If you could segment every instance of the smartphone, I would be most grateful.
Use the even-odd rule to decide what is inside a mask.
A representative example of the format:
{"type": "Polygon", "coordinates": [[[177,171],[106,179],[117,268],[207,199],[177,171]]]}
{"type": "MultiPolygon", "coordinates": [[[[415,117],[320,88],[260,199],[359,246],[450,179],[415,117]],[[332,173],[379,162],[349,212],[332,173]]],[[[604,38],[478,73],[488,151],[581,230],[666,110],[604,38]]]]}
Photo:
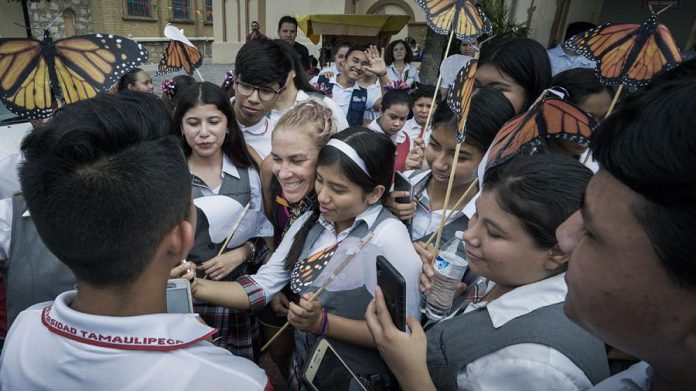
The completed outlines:
{"type": "Polygon", "coordinates": [[[193,306],[190,283],[187,279],[169,279],[167,283],[167,290],[166,294],[167,302],[167,313],[193,313],[193,306]]]}
{"type": "Polygon", "coordinates": [[[382,291],[392,319],[396,327],[402,331],[406,331],[406,283],[401,273],[383,256],[378,256],[376,261],[377,279],[377,283],[380,287],[382,291]]]}
{"type": "Polygon", "coordinates": [[[367,390],[363,384],[341,358],[326,339],[321,339],[317,345],[308,362],[302,378],[309,388],[315,391],[340,391],[367,390]]]}
{"type": "Polygon", "coordinates": [[[413,187],[411,183],[408,178],[406,178],[403,174],[399,172],[395,172],[393,191],[405,191],[409,192],[409,197],[400,197],[395,199],[396,202],[401,203],[408,203],[412,202],[413,196],[413,187]]]}

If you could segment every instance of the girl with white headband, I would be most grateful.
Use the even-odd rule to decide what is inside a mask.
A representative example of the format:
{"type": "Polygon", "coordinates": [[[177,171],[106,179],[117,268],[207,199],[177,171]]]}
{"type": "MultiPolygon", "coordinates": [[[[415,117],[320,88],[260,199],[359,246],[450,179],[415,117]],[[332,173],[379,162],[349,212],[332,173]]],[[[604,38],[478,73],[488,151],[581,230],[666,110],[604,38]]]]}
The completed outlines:
{"type": "Polygon", "coordinates": [[[323,278],[321,273],[331,268],[331,251],[345,239],[361,239],[370,231],[374,235],[370,242],[403,276],[406,282],[406,306],[408,316],[418,316],[419,298],[418,284],[422,262],[411,245],[406,227],[381,205],[391,184],[394,162],[395,146],[387,136],[361,127],[354,127],[334,135],[318,156],[315,187],[318,202],[316,206],[302,215],[290,228],[270,260],[254,275],[230,283],[196,279],[193,285],[194,296],[203,300],[239,309],[260,310],[288,281],[296,297],[290,305],[288,320],[295,329],[295,348],[291,370],[293,388],[299,388],[302,368],[321,337],[328,339],[351,369],[375,387],[386,390],[396,386],[389,378],[387,367],[377,351],[364,319],[364,312],[373,295],[372,290],[374,282],[374,257],[356,256],[353,261],[365,266],[356,268],[365,275],[346,274],[354,283],[343,291],[330,287],[339,281],[333,281],[320,297],[310,301],[311,292],[317,288],[311,282],[323,278]],[[326,254],[321,262],[316,262],[317,254],[326,254]]]}

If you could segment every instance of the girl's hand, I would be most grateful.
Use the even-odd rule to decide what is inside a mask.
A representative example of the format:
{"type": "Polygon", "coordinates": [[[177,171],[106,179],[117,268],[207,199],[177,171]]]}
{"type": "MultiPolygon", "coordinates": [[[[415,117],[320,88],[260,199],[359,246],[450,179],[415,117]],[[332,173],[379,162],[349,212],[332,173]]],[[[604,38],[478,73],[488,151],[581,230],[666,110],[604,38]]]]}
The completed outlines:
{"type": "Polygon", "coordinates": [[[200,267],[212,280],[219,280],[225,277],[237,267],[245,262],[250,252],[249,248],[244,245],[222,254],[202,263],[200,267]]]}
{"type": "Polygon", "coordinates": [[[424,154],[423,141],[419,138],[414,139],[414,146],[409,152],[406,159],[405,165],[407,169],[419,169],[422,167],[424,159],[424,154]]]}
{"type": "Polygon", "coordinates": [[[316,333],[321,327],[321,304],[319,298],[310,301],[311,294],[304,294],[300,300],[299,305],[292,303],[289,304],[288,320],[292,326],[302,331],[312,333],[316,333]]]}
{"type": "Polygon", "coordinates": [[[428,292],[431,288],[431,282],[434,276],[434,272],[432,267],[433,259],[434,246],[431,244],[426,246],[425,242],[413,242],[414,248],[420,257],[422,262],[422,271],[420,279],[420,288],[422,292],[428,292]]]}
{"type": "Polygon", "coordinates": [[[396,202],[396,198],[409,197],[410,193],[407,191],[394,191],[389,193],[385,205],[395,216],[402,220],[406,220],[410,218],[415,215],[416,209],[416,202],[402,203],[396,202]]]}
{"type": "Polygon", "coordinates": [[[281,292],[277,293],[271,301],[271,309],[275,312],[277,316],[282,317],[287,317],[290,303],[286,296],[281,292]]]}
{"type": "Polygon", "coordinates": [[[330,71],[327,71],[321,74],[322,75],[328,79],[330,79],[334,77],[334,73],[330,71]]]}
{"type": "Polygon", "coordinates": [[[171,269],[169,278],[174,279],[182,278],[191,281],[195,278],[195,273],[196,265],[191,262],[185,261],[177,266],[171,269]]]}
{"type": "Polygon", "coordinates": [[[375,45],[370,45],[365,52],[369,63],[367,66],[363,66],[363,70],[374,74],[378,76],[383,76],[386,72],[386,65],[383,58],[384,48],[380,54],[380,52],[375,45]]]}
{"type": "Polygon", "coordinates": [[[411,334],[398,330],[392,321],[380,287],[375,288],[375,297],[368,306],[365,315],[368,327],[373,337],[381,356],[391,369],[401,385],[407,389],[418,389],[423,390],[432,389],[426,362],[427,339],[419,321],[409,316],[406,321],[411,331],[411,334]]]}

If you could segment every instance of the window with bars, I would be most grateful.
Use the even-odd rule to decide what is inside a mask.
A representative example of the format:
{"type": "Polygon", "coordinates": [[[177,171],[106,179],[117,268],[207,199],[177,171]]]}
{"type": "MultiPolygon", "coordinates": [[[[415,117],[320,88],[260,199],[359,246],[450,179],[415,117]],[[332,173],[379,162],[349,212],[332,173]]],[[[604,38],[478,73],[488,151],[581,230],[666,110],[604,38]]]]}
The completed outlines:
{"type": "Polygon", "coordinates": [[[152,11],[151,0],[127,0],[127,6],[126,8],[127,16],[137,17],[141,17],[152,18],[152,11]]]}
{"type": "Polygon", "coordinates": [[[205,0],[205,22],[212,23],[213,21],[213,11],[212,0],[205,0]]]}
{"type": "Polygon", "coordinates": [[[186,0],[172,0],[172,18],[182,20],[191,20],[190,1],[186,0]]]}

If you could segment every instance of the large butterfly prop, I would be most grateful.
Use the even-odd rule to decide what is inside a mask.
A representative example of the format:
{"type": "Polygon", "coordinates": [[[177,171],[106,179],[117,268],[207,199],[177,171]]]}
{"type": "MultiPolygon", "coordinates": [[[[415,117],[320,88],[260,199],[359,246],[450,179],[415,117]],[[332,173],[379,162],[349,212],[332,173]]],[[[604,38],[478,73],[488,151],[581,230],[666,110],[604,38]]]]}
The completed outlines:
{"type": "Polygon", "coordinates": [[[561,45],[565,48],[580,54],[597,62],[597,74],[601,82],[608,85],[625,84],[633,89],[646,85],[654,75],[663,70],[667,70],[676,66],[682,61],[682,56],[668,28],[663,24],[657,24],[657,14],[653,13],[647,21],[640,24],[616,24],[608,23],[572,37],[561,45]]]}
{"type": "Polygon", "coordinates": [[[459,72],[451,88],[449,89],[446,100],[448,105],[453,112],[460,118],[458,130],[458,135],[457,142],[460,143],[464,141],[465,133],[465,125],[468,114],[474,87],[474,78],[477,68],[479,62],[475,59],[471,59],[459,72]]]}
{"type": "Polygon", "coordinates": [[[33,119],[50,117],[52,110],[52,103],[58,101],[72,103],[93,97],[98,93],[107,91],[126,71],[145,62],[148,57],[148,51],[139,44],[122,36],[95,34],[77,36],[54,41],[46,29],[42,40],[23,38],[0,38],[0,99],[9,110],[20,117],[33,119]]]}
{"type": "Polygon", "coordinates": [[[465,41],[471,41],[477,39],[482,35],[492,35],[492,23],[480,9],[469,0],[416,0],[419,6],[424,10],[428,26],[437,33],[443,35],[447,34],[453,29],[458,39],[465,41]]]}
{"type": "Polygon", "coordinates": [[[508,160],[518,154],[534,154],[546,149],[549,141],[558,140],[565,140],[586,148],[593,130],[598,122],[590,115],[578,107],[558,97],[548,91],[544,98],[524,113],[507,122],[497,134],[491,145],[486,166],[487,170],[508,160]]]}
{"type": "Polygon", "coordinates": [[[195,69],[202,66],[203,58],[199,50],[184,36],[183,31],[171,25],[167,25],[164,31],[164,35],[170,39],[159,63],[158,69],[156,73],[159,76],[172,72],[176,72],[182,69],[188,74],[192,75],[195,69]]]}

